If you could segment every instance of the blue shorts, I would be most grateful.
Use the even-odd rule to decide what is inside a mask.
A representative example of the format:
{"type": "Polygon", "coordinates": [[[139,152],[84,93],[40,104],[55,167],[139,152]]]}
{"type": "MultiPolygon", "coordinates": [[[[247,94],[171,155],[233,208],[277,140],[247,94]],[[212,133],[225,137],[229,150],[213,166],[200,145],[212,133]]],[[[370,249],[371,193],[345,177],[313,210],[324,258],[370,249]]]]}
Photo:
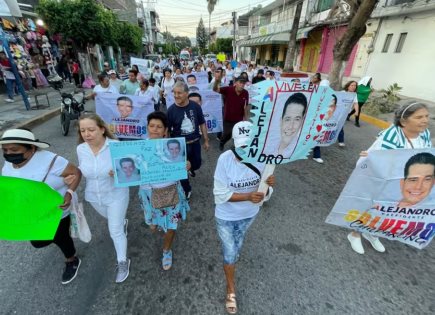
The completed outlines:
{"type": "Polygon", "coordinates": [[[217,230],[220,240],[221,240],[223,256],[224,260],[224,264],[235,264],[238,260],[243,243],[245,235],[247,231],[250,226],[255,220],[256,216],[254,217],[236,221],[229,221],[220,219],[215,217],[217,230]]]}

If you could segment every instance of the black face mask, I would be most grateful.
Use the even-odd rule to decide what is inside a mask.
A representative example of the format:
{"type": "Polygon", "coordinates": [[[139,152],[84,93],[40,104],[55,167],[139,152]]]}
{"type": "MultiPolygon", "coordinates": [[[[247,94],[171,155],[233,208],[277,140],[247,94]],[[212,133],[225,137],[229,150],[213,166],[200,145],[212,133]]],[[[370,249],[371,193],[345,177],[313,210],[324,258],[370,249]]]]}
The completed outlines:
{"type": "Polygon", "coordinates": [[[19,153],[21,154],[3,154],[3,156],[6,161],[16,165],[18,165],[26,161],[27,159],[28,158],[24,158],[24,153],[19,153]]]}

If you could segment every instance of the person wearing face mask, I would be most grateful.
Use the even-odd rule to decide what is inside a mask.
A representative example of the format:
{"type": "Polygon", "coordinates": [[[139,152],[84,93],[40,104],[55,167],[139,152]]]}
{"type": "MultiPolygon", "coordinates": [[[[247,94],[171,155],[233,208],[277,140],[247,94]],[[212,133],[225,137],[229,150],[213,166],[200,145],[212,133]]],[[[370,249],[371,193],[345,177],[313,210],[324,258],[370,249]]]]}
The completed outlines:
{"type": "Polygon", "coordinates": [[[62,284],[70,283],[76,276],[82,260],[76,256],[76,250],[72,239],[69,232],[71,223],[70,218],[70,207],[73,194],[79,184],[81,177],[81,172],[77,167],[64,158],[51,152],[44,150],[49,147],[49,143],[39,141],[31,131],[27,129],[11,129],[4,132],[0,142],[3,152],[3,156],[6,161],[2,169],[2,176],[7,176],[44,182],[62,195],[64,199],[63,204],[59,206],[63,211],[61,219],[53,240],[40,241],[31,241],[32,247],[39,248],[45,247],[53,243],[57,245],[65,256],[66,264],[62,277],[62,284]],[[74,176],[74,179],[68,185],[63,181],[66,176],[74,176]]]}
{"type": "Polygon", "coordinates": [[[235,149],[229,150],[221,154],[218,160],[214,176],[214,186],[213,190],[215,205],[215,217],[216,227],[221,244],[223,257],[223,266],[226,282],[226,293],[225,305],[226,311],[230,314],[237,314],[237,306],[235,288],[235,274],[236,264],[239,259],[245,236],[249,228],[256,218],[260,210],[260,202],[269,200],[273,191],[272,187],[275,182],[274,175],[270,175],[265,181],[269,187],[267,193],[258,192],[262,173],[264,169],[265,164],[255,163],[252,164],[243,162],[238,152],[239,149],[246,147],[249,141],[249,132],[252,127],[252,123],[245,121],[236,123],[232,130],[232,135],[234,142],[235,149]]]}

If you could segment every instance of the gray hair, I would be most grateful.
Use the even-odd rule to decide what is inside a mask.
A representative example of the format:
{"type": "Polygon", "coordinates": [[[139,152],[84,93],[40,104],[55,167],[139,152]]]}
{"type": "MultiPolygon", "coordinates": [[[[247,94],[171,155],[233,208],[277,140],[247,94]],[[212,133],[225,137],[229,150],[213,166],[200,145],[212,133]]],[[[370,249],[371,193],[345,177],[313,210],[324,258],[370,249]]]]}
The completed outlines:
{"type": "Polygon", "coordinates": [[[402,123],[401,125],[401,119],[406,120],[411,116],[417,111],[421,109],[428,109],[427,105],[423,103],[411,101],[406,104],[405,104],[395,112],[394,119],[394,125],[399,127],[403,127],[402,123]]]}
{"type": "Polygon", "coordinates": [[[187,84],[181,81],[178,81],[174,84],[173,89],[174,91],[177,88],[182,89],[184,92],[189,93],[189,89],[187,84]]]}

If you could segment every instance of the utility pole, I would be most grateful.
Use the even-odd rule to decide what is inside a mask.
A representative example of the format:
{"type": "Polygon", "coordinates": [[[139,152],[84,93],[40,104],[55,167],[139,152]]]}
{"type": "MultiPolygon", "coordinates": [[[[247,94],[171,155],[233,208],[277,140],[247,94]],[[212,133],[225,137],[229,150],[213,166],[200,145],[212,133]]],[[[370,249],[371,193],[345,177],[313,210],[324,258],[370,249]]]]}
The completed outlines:
{"type": "Polygon", "coordinates": [[[284,69],[285,72],[294,72],[293,63],[295,57],[296,45],[296,40],[299,23],[302,9],[303,1],[299,1],[296,6],[295,15],[293,19],[293,23],[292,28],[290,33],[290,37],[289,41],[288,48],[285,60],[284,69]]]}
{"type": "Polygon", "coordinates": [[[234,60],[238,59],[236,57],[236,12],[232,12],[233,24],[233,58],[234,60]]]}

